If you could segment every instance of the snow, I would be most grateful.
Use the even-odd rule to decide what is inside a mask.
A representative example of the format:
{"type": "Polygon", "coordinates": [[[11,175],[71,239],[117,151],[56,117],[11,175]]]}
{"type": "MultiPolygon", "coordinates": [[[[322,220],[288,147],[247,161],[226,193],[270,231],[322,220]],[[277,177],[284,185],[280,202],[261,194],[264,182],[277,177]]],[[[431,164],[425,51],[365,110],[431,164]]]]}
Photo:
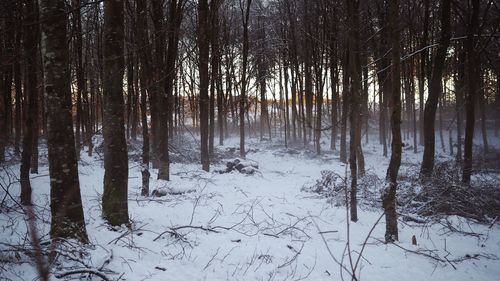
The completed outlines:
{"type": "MultiPolygon", "coordinates": [[[[129,212],[132,223],[130,228],[110,229],[101,217],[100,201],[104,171],[99,154],[91,158],[82,152],[79,167],[81,190],[90,245],[85,248],[87,254],[80,258],[93,269],[103,269],[110,280],[340,280],[340,265],[335,262],[334,258],[350,269],[356,262],[367,238],[356,272],[358,278],[364,280],[496,280],[500,274],[500,226],[478,224],[459,217],[448,217],[450,223],[481,235],[466,235],[457,232],[447,233],[443,225],[417,225],[399,220],[399,246],[414,251],[422,251],[450,261],[468,255],[473,258],[457,263],[437,261],[431,258],[405,251],[395,245],[384,243],[385,222],[383,216],[367,240],[368,234],[382,214],[382,208],[372,208],[360,200],[358,213],[359,221],[353,224],[347,220],[345,207],[316,193],[306,192],[304,188],[315,184],[322,176],[322,171],[331,170],[343,177],[346,173],[345,164],[340,163],[337,154],[329,152],[325,143],[323,155],[317,156],[311,151],[285,149],[280,140],[260,142],[251,138],[246,145],[255,152],[247,154],[247,163],[258,164],[258,172],[251,175],[237,172],[219,173],[226,169],[226,162],[236,158],[230,158],[211,166],[211,172],[203,172],[199,163],[172,163],[170,182],[155,179],[157,170],[152,170],[150,190],[167,190],[162,197],[141,197],[141,166],[131,161],[129,168],[129,212]],[[352,256],[350,260],[346,246],[348,240],[352,256]],[[412,245],[412,236],[416,237],[417,245],[412,245]]],[[[33,197],[38,214],[37,229],[46,241],[50,223],[48,166],[42,164],[37,175],[32,175],[33,197]]],[[[26,238],[26,225],[23,214],[1,212],[0,217],[0,249],[7,249],[6,244],[18,245],[26,238]]],[[[383,178],[390,159],[382,156],[380,144],[371,143],[364,146],[366,170],[383,178]]],[[[25,262],[0,266],[0,279],[31,280],[36,279],[36,270],[30,259],[24,258],[25,262]]],[[[421,155],[405,149],[403,156],[403,163],[419,163],[421,155]]],[[[74,262],[67,260],[53,270],[53,275],[70,272],[74,262]]],[[[225,141],[224,149],[237,147],[239,138],[232,138],[225,141]]],[[[12,195],[18,196],[19,185],[15,183],[10,189],[12,195]]],[[[343,279],[350,280],[349,272],[342,270],[343,279]]],[[[11,171],[16,172],[20,169],[14,164],[11,171]]],[[[377,192],[380,186],[373,186],[373,192],[377,192]]],[[[101,280],[96,275],[92,275],[93,280],[101,280]]]]}

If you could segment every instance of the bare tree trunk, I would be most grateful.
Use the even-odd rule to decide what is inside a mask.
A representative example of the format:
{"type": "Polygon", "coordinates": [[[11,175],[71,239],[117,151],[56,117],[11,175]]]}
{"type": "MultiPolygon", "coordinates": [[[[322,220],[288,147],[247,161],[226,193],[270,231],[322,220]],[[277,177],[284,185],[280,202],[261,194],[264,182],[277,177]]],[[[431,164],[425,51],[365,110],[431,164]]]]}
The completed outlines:
{"type": "Polygon", "coordinates": [[[465,64],[466,56],[464,48],[460,42],[457,48],[456,62],[457,66],[457,74],[454,82],[455,90],[455,97],[456,103],[455,107],[457,124],[457,148],[456,161],[461,164],[462,160],[462,133],[463,117],[464,103],[465,81],[466,80],[465,73],[465,64]]]}
{"type": "Polygon", "coordinates": [[[44,77],[45,93],[47,99],[48,129],[48,150],[51,193],[51,211],[52,215],[51,226],[51,238],[76,238],[84,242],[88,241],[86,230],[79,183],[77,158],[72,127],[70,75],[69,62],[69,49],[67,37],[67,21],[64,0],[56,1],[40,0],[40,21],[43,34],[44,77]]]}
{"type": "MultiPolygon", "coordinates": [[[[0,67],[0,163],[4,162],[5,160],[6,147],[12,134],[12,89],[13,67],[15,63],[14,38],[15,30],[15,16],[13,13],[8,15],[6,13],[2,13],[2,17],[0,25],[0,56],[1,60],[0,67]]],[[[13,0],[2,4],[4,9],[15,8],[15,3],[13,0]]]]}
{"type": "Polygon", "coordinates": [[[84,85],[83,52],[82,33],[82,29],[80,8],[80,0],[72,0],[73,19],[74,37],[75,35],[74,43],[75,67],[76,81],[77,79],[76,88],[77,101],[76,104],[76,114],[75,137],[75,143],[77,154],[77,159],[81,158],[80,157],[81,145],[81,137],[82,115],[82,93],[84,85]]]}
{"type": "MultiPolygon", "coordinates": [[[[483,151],[485,154],[489,153],[489,147],[487,134],[486,117],[486,107],[485,94],[483,88],[484,90],[484,78],[481,74],[481,73],[477,75],[480,77],[479,81],[479,85],[480,85],[478,93],[479,103],[481,118],[481,128],[483,143],[483,151]]],[[[477,71],[481,72],[481,69],[477,71]]]]}
{"type": "Polygon", "coordinates": [[[244,158],[246,156],[245,145],[245,124],[244,120],[245,114],[246,97],[247,77],[246,78],[247,72],[248,57],[249,47],[249,41],[248,28],[249,24],[250,8],[252,0],[246,0],[246,5],[243,4],[244,0],[240,1],[240,7],[242,19],[243,29],[243,39],[242,62],[242,69],[240,103],[240,110],[239,114],[240,128],[240,156],[244,158]]]}
{"type": "Polygon", "coordinates": [[[359,124],[359,96],[361,85],[361,68],[359,42],[359,0],[346,0],[348,15],[349,32],[348,43],[349,52],[348,61],[348,67],[350,83],[344,85],[344,87],[349,87],[349,112],[350,134],[349,165],[350,163],[351,181],[350,207],[351,215],[351,221],[355,222],[358,220],[357,211],[357,154],[360,137],[358,128],[359,124]]]}
{"type": "Polygon", "coordinates": [[[499,133],[500,125],[500,68],[498,68],[495,73],[496,79],[496,91],[494,107],[496,109],[494,110],[495,114],[494,134],[497,138],[499,136],[498,131],[499,133]]]}
{"type": "Polygon", "coordinates": [[[270,123],[267,102],[266,94],[266,90],[267,84],[266,85],[267,73],[267,62],[266,55],[267,57],[266,42],[266,30],[265,23],[260,22],[263,20],[259,16],[259,36],[260,48],[258,56],[258,76],[260,95],[260,100],[261,104],[260,110],[261,114],[260,119],[260,139],[263,140],[266,129],[266,126],[269,132],[269,138],[271,138],[270,129],[270,123]]]}
{"type": "Polygon", "coordinates": [[[218,111],[219,111],[218,122],[222,124],[219,120],[221,116],[220,112],[223,110],[219,105],[219,98],[221,95],[219,91],[217,91],[217,87],[220,74],[219,73],[220,56],[219,43],[219,29],[218,18],[220,4],[218,0],[212,0],[210,4],[210,37],[209,41],[211,45],[211,70],[210,93],[210,115],[209,148],[209,156],[213,157],[214,153],[215,131],[215,102],[217,97],[218,111]],[[216,92],[218,93],[216,98],[216,92]]]}
{"type": "Polygon", "coordinates": [[[291,136],[290,129],[290,112],[289,93],[289,80],[288,67],[288,63],[286,60],[286,55],[284,50],[283,52],[283,68],[284,84],[285,106],[285,128],[286,132],[285,137],[285,147],[288,147],[288,144],[291,136]]]}
{"type": "Polygon", "coordinates": [[[444,64],[451,35],[450,26],[450,0],[442,0],[441,13],[441,36],[434,60],[434,64],[429,89],[429,95],[425,105],[424,114],[424,151],[421,169],[421,174],[424,176],[429,176],[432,174],[434,166],[435,142],[435,119],[436,111],[440,95],[441,95],[441,85],[442,75],[444,68],[444,64]]]}
{"type": "Polygon", "coordinates": [[[298,120],[297,105],[297,101],[296,80],[296,76],[294,76],[293,65],[290,69],[291,73],[291,96],[292,116],[292,134],[294,142],[298,141],[297,140],[297,124],[298,120]]]}
{"type": "Polygon", "coordinates": [[[391,158],[387,173],[387,179],[389,182],[382,196],[384,209],[386,220],[386,226],[385,239],[386,243],[397,241],[398,237],[396,206],[396,200],[397,178],[401,161],[402,148],[401,131],[401,103],[400,80],[400,38],[399,15],[399,0],[389,1],[389,18],[391,29],[391,44],[392,48],[391,55],[392,60],[391,99],[391,125],[392,133],[391,158]]]}
{"type": "Polygon", "coordinates": [[[209,154],[209,75],[209,50],[210,46],[209,23],[209,8],[207,0],[200,0],[198,4],[198,35],[199,57],[200,96],[199,104],[200,110],[200,125],[201,147],[201,159],[202,169],[208,172],[210,163],[209,154]]]}
{"type": "MultiPolygon", "coordinates": [[[[223,87],[222,72],[220,49],[219,45],[217,44],[219,60],[219,65],[217,81],[217,108],[218,118],[217,118],[219,130],[219,144],[221,147],[224,143],[225,125],[227,121],[227,108],[225,104],[223,87]]],[[[227,131],[227,126],[226,129],[227,131]]]]}
{"type": "Polygon", "coordinates": [[[336,44],[332,43],[330,49],[330,67],[331,89],[332,93],[331,104],[332,102],[331,117],[332,128],[331,131],[331,143],[330,148],[335,151],[336,150],[336,146],[338,126],[338,115],[339,95],[337,90],[338,78],[338,62],[336,54],[335,45],[336,44]]]}
{"type": "Polygon", "coordinates": [[[25,86],[24,90],[25,98],[25,102],[23,107],[24,111],[24,119],[25,123],[24,128],[20,173],[21,195],[21,203],[24,205],[31,205],[31,188],[29,176],[29,172],[32,158],[33,140],[34,129],[33,124],[36,117],[37,109],[37,76],[36,69],[37,47],[36,39],[37,27],[35,23],[38,19],[36,8],[34,0],[24,0],[24,32],[23,45],[25,56],[25,86]]]}
{"type": "Polygon", "coordinates": [[[103,125],[104,147],[104,186],[102,202],[103,217],[112,225],[129,224],[128,209],[128,163],[127,148],[125,136],[124,119],[123,83],[124,67],[124,5],[122,1],[118,0],[109,0],[104,3],[104,79],[103,83],[104,95],[104,114],[103,125]]]}
{"type": "Polygon", "coordinates": [[[419,85],[419,122],[420,136],[419,141],[420,145],[424,145],[424,105],[425,81],[427,68],[428,56],[427,44],[429,31],[430,9],[430,0],[424,0],[424,15],[423,34],[421,43],[420,48],[423,50],[420,57],[419,85]]]}
{"type": "MultiPolygon", "coordinates": [[[[438,104],[439,108],[439,129],[440,139],[441,145],[443,152],[446,152],[445,141],[444,143],[443,126],[443,100],[442,102],[443,97],[441,97],[438,104]]],[[[445,95],[445,92],[443,87],[443,95],[445,95]]]]}
{"type": "MultiPolygon", "coordinates": [[[[147,95],[146,91],[149,87],[150,70],[151,66],[149,62],[148,55],[150,48],[149,43],[145,32],[137,32],[136,48],[137,49],[140,62],[139,76],[140,76],[141,114],[142,136],[143,140],[142,157],[142,181],[141,196],[149,196],[149,184],[150,174],[149,169],[150,155],[149,157],[150,150],[150,146],[147,117],[147,95]]],[[[137,30],[141,31],[147,29],[147,2],[140,0],[136,0],[137,30]]]]}
{"type": "MultiPolygon", "coordinates": [[[[0,92],[0,163],[6,162],[5,161],[5,153],[6,149],[5,149],[7,142],[7,131],[6,116],[7,114],[5,109],[6,109],[5,101],[4,97],[4,93],[0,92]]],[[[3,80],[2,74],[0,71],[0,80],[3,80]]],[[[0,88],[3,88],[2,85],[0,85],[0,88]]],[[[0,56],[2,55],[0,49],[0,56]]],[[[5,89],[0,89],[1,90],[3,91],[5,89]]]]}
{"type": "Polygon", "coordinates": [[[19,144],[21,139],[22,133],[22,122],[23,118],[22,113],[22,97],[23,93],[21,75],[21,66],[20,62],[21,58],[21,49],[22,27],[22,21],[20,20],[22,17],[22,3],[18,3],[16,9],[16,15],[18,15],[18,21],[16,30],[15,41],[15,56],[16,60],[14,63],[13,71],[14,73],[15,95],[15,137],[14,146],[15,152],[18,156],[20,152],[19,144]]]}
{"type": "MultiPolygon", "coordinates": [[[[130,139],[131,135],[132,111],[132,104],[133,96],[135,95],[134,90],[134,64],[133,51],[130,46],[127,51],[128,53],[126,56],[126,77],[127,81],[126,114],[126,139],[130,139]]],[[[129,43],[126,45],[130,45],[134,43],[129,43]]]]}
{"type": "Polygon", "coordinates": [[[465,41],[465,46],[467,69],[468,74],[466,100],[465,98],[466,106],[466,123],[464,145],[464,160],[462,180],[465,184],[470,184],[472,169],[472,152],[474,131],[475,119],[475,105],[477,93],[479,89],[477,84],[480,78],[480,71],[478,68],[479,56],[475,45],[476,41],[475,37],[479,24],[479,16],[480,0],[472,0],[472,11],[469,18],[467,33],[467,37],[465,41]]]}
{"type": "Polygon", "coordinates": [[[342,70],[342,104],[341,127],[340,150],[340,162],[347,163],[347,143],[346,139],[347,121],[348,102],[349,86],[348,88],[349,83],[349,79],[348,66],[349,58],[352,54],[346,49],[343,61],[344,59],[342,70]]]}
{"type": "MultiPolygon", "coordinates": [[[[133,96],[131,99],[131,104],[132,109],[131,116],[131,136],[132,140],[137,140],[137,128],[139,120],[139,99],[140,91],[138,85],[139,77],[139,65],[137,56],[138,56],[138,47],[136,43],[137,39],[135,36],[133,42],[136,47],[134,51],[133,58],[134,59],[132,69],[134,73],[132,74],[133,82],[133,96]]],[[[142,30],[135,33],[137,34],[142,32],[142,30]]],[[[135,35],[138,36],[140,35],[135,35]]]]}

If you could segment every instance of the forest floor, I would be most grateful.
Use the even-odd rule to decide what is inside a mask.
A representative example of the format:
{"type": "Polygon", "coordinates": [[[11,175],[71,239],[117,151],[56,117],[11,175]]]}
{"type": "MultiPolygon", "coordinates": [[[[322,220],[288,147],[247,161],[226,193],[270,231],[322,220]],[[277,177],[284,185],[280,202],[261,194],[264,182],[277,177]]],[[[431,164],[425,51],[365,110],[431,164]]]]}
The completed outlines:
{"type": "MultiPolygon", "coordinates": [[[[217,159],[210,172],[203,172],[198,162],[197,141],[188,134],[173,141],[170,182],[156,180],[156,170],[152,170],[151,189],[157,196],[141,197],[140,142],[129,144],[129,212],[132,226],[112,229],[102,220],[100,203],[104,171],[98,137],[94,157],[89,157],[82,151],[79,166],[81,191],[90,245],[83,246],[68,240],[54,249],[47,240],[50,226],[49,183],[46,149],[42,143],[39,174],[32,176],[33,200],[40,243],[29,243],[26,216],[13,200],[20,193],[16,177],[20,167],[15,161],[0,172],[5,188],[0,193],[2,204],[0,215],[0,280],[36,280],[37,274],[32,257],[37,245],[44,251],[51,251],[58,257],[51,267],[52,279],[83,278],[89,274],[74,274],[76,269],[93,273],[90,280],[102,280],[98,275],[111,280],[350,280],[353,273],[358,280],[496,280],[500,274],[500,225],[495,214],[499,207],[500,178],[498,173],[475,175],[474,182],[488,182],[495,191],[492,202],[475,205],[494,209],[466,218],[449,209],[427,212],[433,200],[416,200],[424,188],[416,179],[422,153],[415,154],[411,148],[404,149],[398,193],[399,243],[384,244],[385,223],[380,198],[389,158],[382,156],[381,146],[373,141],[363,146],[366,164],[367,175],[360,180],[358,222],[349,222],[345,206],[345,178],[348,172],[337,153],[330,152],[325,139],[323,155],[317,156],[312,149],[284,148],[282,140],[264,141],[249,138],[247,159],[242,163],[254,165],[241,173],[236,170],[225,172],[227,162],[238,158],[238,138],[227,139],[224,146],[217,147],[217,159]]],[[[437,147],[437,166],[452,159],[437,147]]],[[[493,146],[500,150],[499,138],[492,138],[493,146]]],[[[460,170],[451,164],[451,171],[460,170]]]]}

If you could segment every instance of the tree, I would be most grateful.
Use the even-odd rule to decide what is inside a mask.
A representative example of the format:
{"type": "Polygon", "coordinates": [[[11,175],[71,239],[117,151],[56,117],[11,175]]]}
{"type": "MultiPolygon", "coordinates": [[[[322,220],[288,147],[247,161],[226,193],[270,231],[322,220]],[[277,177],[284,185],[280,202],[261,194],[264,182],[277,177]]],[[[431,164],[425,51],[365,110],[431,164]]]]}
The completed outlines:
{"type": "Polygon", "coordinates": [[[443,0],[441,7],[441,33],[438,47],[433,62],[432,76],[430,81],[428,98],[425,105],[424,114],[424,152],[421,167],[421,174],[424,176],[430,176],[433,171],[434,165],[435,143],[435,118],[437,107],[442,90],[441,84],[447,51],[451,36],[450,23],[450,13],[451,5],[450,0],[443,0]]]}
{"type": "Polygon", "coordinates": [[[221,79],[219,71],[220,67],[219,29],[219,14],[220,0],[212,0],[210,3],[210,15],[209,19],[210,23],[210,37],[211,65],[210,94],[210,102],[209,109],[210,113],[209,142],[209,157],[213,157],[214,153],[215,125],[215,109],[216,91],[217,93],[218,120],[219,126],[219,142],[221,145],[223,141],[222,115],[223,108],[222,101],[222,93],[218,88],[221,79]]]}
{"type": "MultiPolygon", "coordinates": [[[[150,174],[149,170],[150,154],[150,146],[147,116],[147,90],[150,86],[150,81],[148,77],[150,77],[150,63],[148,55],[150,47],[147,41],[147,36],[146,32],[137,32],[136,48],[138,52],[140,64],[140,69],[139,73],[140,79],[141,111],[142,135],[143,139],[142,160],[142,183],[141,196],[149,196],[149,184],[150,174]]],[[[141,0],[136,0],[137,30],[147,30],[147,3],[141,0]]]]}
{"type": "Polygon", "coordinates": [[[383,194],[383,204],[386,220],[385,242],[393,242],[398,240],[397,218],[396,209],[396,200],[397,178],[401,162],[402,150],[401,130],[400,126],[401,122],[401,94],[400,89],[401,85],[400,76],[400,34],[399,11],[399,0],[389,2],[388,10],[390,25],[390,35],[392,51],[391,52],[392,67],[391,72],[392,78],[391,101],[390,99],[391,109],[391,128],[392,132],[391,155],[390,163],[387,172],[388,185],[383,194]]]}
{"type": "Polygon", "coordinates": [[[472,169],[472,148],[474,132],[475,118],[475,105],[477,93],[479,91],[477,83],[479,83],[480,75],[480,71],[477,64],[479,60],[478,53],[476,49],[476,41],[477,43],[476,35],[479,24],[479,18],[480,0],[472,0],[472,11],[470,14],[467,29],[467,37],[465,43],[467,74],[467,85],[465,105],[466,107],[466,121],[464,145],[463,170],[462,181],[466,184],[470,184],[472,169]]]}
{"type": "Polygon", "coordinates": [[[38,106],[36,62],[37,54],[37,45],[36,41],[37,35],[37,25],[34,23],[38,21],[38,15],[34,0],[24,0],[24,31],[23,46],[26,60],[25,63],[25,87],[24,91],[25,95],[24,118],[25,122],[24,127],[24,132],[22,148],[22,154],[20,172],[21,194],[21,203],[27,205],[31,205],[31,186],[29,176],[29,171],[31,166],[33,145],[34,141],[34,129],[35,131],[34,120],[37,118],[38,106]]]}
{"type": "Polygon", "coordinates": [[[50,184],[50,204],[52,217],[51,224],[51,238],[76,238],[84,242],[88,241],[85,225],[79,182],[77,156],[74,144],[74,136],[72,128],[72,115],[69,60],[69,50],[67,34],[67,20],[64,0],[53,1],[39,0],[41,29],[43,34],[42,43],[44,78],[44,93],[47,99],[48,143],[48,149],[50,184]]]}
{"type": "Polygon", "coordinates": [[[176,62],[178,50],[179,30],[182,19],[183,7],[185,0],[170,0],[169,14],[166,26],[167,34],[166,33],[167,47],[166,52],[163,40],[165,35],[164,26],[162,19],[162,4],[158,1],[154,1],[155,28],[159,34],[155,41],[156,48],[157,70],[157,75],[161,75],[156,82],[164,85],[163,89],[158,88],[158,98],[160,106],[159,111],[158,150],[159,154],[159,168],[158,179],[166,180],[170,180],[169,138],[173,131],[172,111],[174,82],[176,74],[176,62]]]}
{"type": "Polygon", "coordinates": [[[246,90],[248,81],[247,80],[247,66],[248,62],[249,42],[249,35],[248,35],[250,11],[252,0],[246,0],[246,4],[244,4],[245,0],[240,0],[240,8],[242,20],[243,30],[243,43],[242,54],[241,89],[239,106],[240,136],[240,156],[244,158],[246,154],[245,149],[245,121],[244,121],[246,109],[246,90]]]}
{"type": "Polygon", "coordinates": [[[82,124],[82,93],[84,90],[84,80],[83,57],[82,25],[80,7],[80,0],[72,0],[73,16],[74,40],[74,44],[73,49],[75,53],[76,67],[75,72],[77,81],[76,86],[77,91],[76,92],[77,97],[76,102],[76,115],[75,138],[75,143],[77,151],[77,157],[79,160],[81,148],[81,136],[84,132],[81,132],[82,124]]]}
{"type": "Polygon", "coordinates": [[[359,1],[355,0],[347,0],[346,2],[348,17],[348,23],[349,27],[348,34],[348,45],[349,49],[348,68],[350,80],[348,84],[343,85],[349,88],[349,113],[350,135],[349,161],[351,176],[351,198],[350,202],[351,210],[351,221],[358,221],[357,212],[357,163],[358,165],[357,153],[360,137],[360,130],[358,130],[359,122],[359,95],[361,84],[361,71],[359,41],[359,1]]]}
{"type": "Polygon", "coordinates": [[[123,85],[124,65],[124,45],[124,5],[122,1],[118,0],[109,0],[104,3],[104,79],[103,84],[104,96],[104,112],[103,125],[104,147],[104,187],[102,201],[102,205],[103,217],[112,225],[128,224],[129,220],[128,213],[128,164],[127,147],[125,138],[124,115],[123,85]]]}
{"type": "Polygon", "coordinates": [[[198,36],[199,58],[200,93],[200,97],[199,101],[200,105],[200,127],[201,149],[201,157],[202,169],[208,172],[210,163],[209,154],[209,97],[208,93],[209,89],[209,74],[208,69],[210,44],[209,27],[209,8],[207,0],[200,0],[198,4],[198,36]]]}

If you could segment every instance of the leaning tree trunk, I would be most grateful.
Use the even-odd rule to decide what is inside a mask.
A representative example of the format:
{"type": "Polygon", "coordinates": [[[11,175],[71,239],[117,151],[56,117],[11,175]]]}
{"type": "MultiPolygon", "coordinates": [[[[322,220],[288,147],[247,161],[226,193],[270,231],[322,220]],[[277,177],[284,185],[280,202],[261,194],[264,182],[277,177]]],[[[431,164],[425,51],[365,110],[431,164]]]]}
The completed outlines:
{"type": "Polygon", "coordinates": [[[52,217],[51,224],[51,238],[76,238],[84,242],[88,241],[86,230],[79,183],[77,155],[74,143],[74,136],[72,128],[71,87],[69,60],[69,50],[67,34],[67,20],[64,0],[55,1],[49,0],[40,0],[40,21],[43,34],[42,45],[44,76],[44,93],[46,98],[48,129],[47,135],[48,139],[48,154],[49,162],[51,210],[52,217]]]}
{"type": "Polygon", "coordinates": [[[123,57],[124,53],[124,6],[122,1],[118,0],[109,0],[104,3],[104,79],[103,83],[104,97],[104,113],[103,124],[104,146],[104,166],[105,170],[104,179],[104,186],[102,202],[103,217],[112,225],[128,224],[129,220],[128,213],[128,163],[127,148],[125,136],[124,119],[123,84],[124,66],[124,61],[123,57]]]}

